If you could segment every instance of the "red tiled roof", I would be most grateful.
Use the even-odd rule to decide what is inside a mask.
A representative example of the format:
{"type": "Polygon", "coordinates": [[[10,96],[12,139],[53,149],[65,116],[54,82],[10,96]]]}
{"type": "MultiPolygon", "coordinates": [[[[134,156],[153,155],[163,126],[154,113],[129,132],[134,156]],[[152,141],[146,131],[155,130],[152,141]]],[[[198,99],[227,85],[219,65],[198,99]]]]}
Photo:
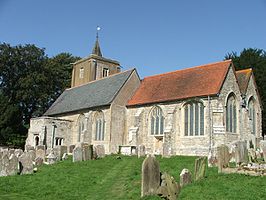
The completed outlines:
{"type": "Polygon", "coordinates": [[[250,77],[252,73],[252,69],[250,68],[248,69],[247,69],[236,71],[236,75],[239,85],[239,86],[241,93],[244,93],[242,94],[246,93],[246,91],[250,77]]]}
{"type": "Polygon", "coordinates": [[[139,105],[162,102],[178,100],[179,99],[184,99],[192,97],[213,95],[218,94],[224,81],[225,77],[232,62],[231,60],[227,60],[221,62],[213,63],[195,67],[162,74],[148,77],[145,77],[142,81],[140,86],[135,93],[131,99],[128,103],[128,106],[139,105]]]}

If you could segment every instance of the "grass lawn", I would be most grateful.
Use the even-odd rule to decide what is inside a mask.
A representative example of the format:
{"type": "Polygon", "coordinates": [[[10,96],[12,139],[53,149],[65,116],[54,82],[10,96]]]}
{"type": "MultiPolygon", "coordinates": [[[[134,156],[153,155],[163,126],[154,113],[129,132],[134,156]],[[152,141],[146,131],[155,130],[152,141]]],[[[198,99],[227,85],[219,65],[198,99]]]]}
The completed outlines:
{"type": "MultiPolygon", "coordinates": [[[[0,177],[0,200],[10,200],[43,199],[47,200],[66,199],[72,200],[99,199],[121,199],[125,200],[130,199],[140,199],[141,177],[141,165],[144,158],[130,157],[122,156],[121,159],[116,159],[116,156],[108,156],[103,159],[76,163],[72,163],[71,159],[49,166],[41,166],[36,174],[19,176],[0,177]]],[[[183,188],[179,199],[266,199],[266,177],[253,177],[242,175],[233,174],[229,175],[217,174],[217,168],[208,168],[206,178],[183,188]]],[[[183,168],[188,168],[193,174],[194,168],[194,163],[195,157],[187,157],[177,156],[169,159],[165,158],[158,158],[160,165],[161,171],[166,171],[175,177],[176,180],[179,180],[179,174],[183,168]]],[[[158,197],[145,197],[144,200],[161,199],[158,197]]]]}

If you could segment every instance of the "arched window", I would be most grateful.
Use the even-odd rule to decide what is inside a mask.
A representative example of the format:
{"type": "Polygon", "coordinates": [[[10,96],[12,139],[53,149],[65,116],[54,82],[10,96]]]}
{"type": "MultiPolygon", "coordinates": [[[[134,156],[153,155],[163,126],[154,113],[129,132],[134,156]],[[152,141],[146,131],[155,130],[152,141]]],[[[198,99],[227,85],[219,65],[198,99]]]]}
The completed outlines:
{"type": "Polygon", "coordinates": [[[81,140],[81,135],[85,129],[85,117],[83,114],[79,116],[78,123],[78,142],[82,141],[81,140]]]}
{"type": "Polygon", "coordinates": [[[236,102],[235,97],[232,93],[228,98],[226,108],[226,131],[229,132],[236,133],[237,121],[236,106],[236,102]]]}
{"type": "Polygon", "coordinates": [[[164,118],[162,114],[162,109],[158,107],[157,107],[153,108],[153,109],[151,113],[150,120],[151,118],[151,135],[163,135],[164,131],[164,118]]]}
{"type": "Polygon", "coordinates": [[[35,136],[35,146],[38,146],[39,144],[39,136],[35,136]]]}
{"type": "Polygon", "coordinates": [[[95,115],[95,140],[101,141],[104,140],[105,124],[103,112],[97,112],[95,115]]]}
{"type": "Polygon", "coordinates": [[[251,98],[248,104],[248,111],[249,121],[250,129],[252,134],[255,134],[256,128],[256,116],[255,105],[254,100],[255,99],[251,98]]]}
{"type": "Polygon", "coordinates": [[[185,136],[193,136],[204,135],[204,105],[200,102],[188,102],[184,107],[184,132],[185,136]]]}

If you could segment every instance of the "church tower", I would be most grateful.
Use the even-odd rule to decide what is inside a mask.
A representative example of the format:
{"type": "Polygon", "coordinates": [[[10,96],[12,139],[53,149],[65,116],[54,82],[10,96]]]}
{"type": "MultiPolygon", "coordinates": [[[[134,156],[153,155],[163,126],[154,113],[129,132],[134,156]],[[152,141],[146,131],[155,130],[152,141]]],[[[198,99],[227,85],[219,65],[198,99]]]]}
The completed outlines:
{"type": "Polygon", "coordinates": [[[99,42],[98,35],[97,33],[96,41],[94,47],[93,47],[91,55],[80,60],[79,60],[73,64],[72,77],[71,87],[75,87],[96,80],[106,77],[113,74],[118,73],[122,70],[121,69],[119,62],[114,60],[108,59],[103,57],[100,47],[99,42]]]}

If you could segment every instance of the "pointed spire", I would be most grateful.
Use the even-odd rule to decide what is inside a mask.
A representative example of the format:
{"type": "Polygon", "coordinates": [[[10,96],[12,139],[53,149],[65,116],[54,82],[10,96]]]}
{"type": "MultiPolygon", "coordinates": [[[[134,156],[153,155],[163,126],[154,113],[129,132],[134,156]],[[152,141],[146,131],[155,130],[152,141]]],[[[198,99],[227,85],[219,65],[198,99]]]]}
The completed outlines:
{"type": "Polygon", "coordinates": [[[92,51],[92,54],[102,57],[102,53],[101,52],[98,37],[99,39],[98,32],[100,29],[99,25],[98,27],[97,25],[96,39],[96,41],[94,47],[92,51]]]}

